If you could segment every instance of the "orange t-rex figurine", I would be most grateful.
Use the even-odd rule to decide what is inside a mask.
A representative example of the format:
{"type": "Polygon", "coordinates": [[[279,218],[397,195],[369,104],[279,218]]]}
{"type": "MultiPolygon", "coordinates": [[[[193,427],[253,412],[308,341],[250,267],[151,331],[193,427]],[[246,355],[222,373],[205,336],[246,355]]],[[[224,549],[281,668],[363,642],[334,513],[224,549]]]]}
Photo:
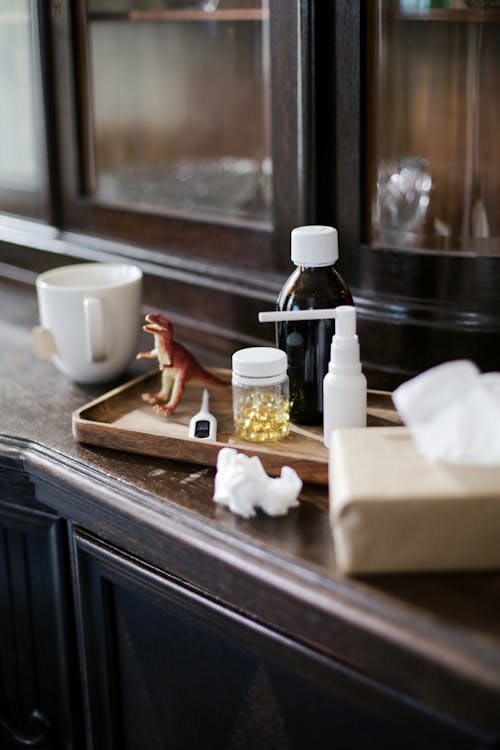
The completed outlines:
{"type": "Polygon", "coordinates": [[[137,358],[157,358],[162,375],[161,390],[157,393],[142,393],[142,399],[154,405],[155,411],[167,415],[171,414],[178,405],[182,396],[185,383],[195,377],[207,385],[228,386],[229,382],[221,380],[201,366],[194,357],[184,346],[173,340],[173,327],[169,320],[160,314],[148,314],[143,330],[153,334],[155,341],[155,347],[150,351],[138,353],[137,358]]]}

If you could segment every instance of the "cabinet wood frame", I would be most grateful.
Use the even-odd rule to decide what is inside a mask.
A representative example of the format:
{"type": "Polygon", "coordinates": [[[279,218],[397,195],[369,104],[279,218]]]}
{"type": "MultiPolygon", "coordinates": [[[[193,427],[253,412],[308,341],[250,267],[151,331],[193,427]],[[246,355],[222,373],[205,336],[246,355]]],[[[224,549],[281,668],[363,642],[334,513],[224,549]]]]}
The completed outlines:
{"type": "MultiPolygon", "coordinates": [[[[357,716],[361,723],[363,715],[380,726],[386,745],[391,747],[399,732],[408,732],[412,748],[427,747],[428,742],[440,748],[474,748],[479,738],[474,734],[396,693],[338,663],[334,662],[258,622],[250,620],[167,575],[86,534],[84,530],[76,529],[73,538],[73,561],[78,607],[78,629],[87,701],[86,723],[94,746],[112,749],[128,745],[122,700],[128,688],[124,681],[122,659],[140,659],[134,648],[125,656],[119,649],[117,592],[139,598],[144,604],[142,616],[147,619],[148,607],[164,611],[165,622],[184,613],[209,637],[210,630],[215,637],[226,638],[243,653],[252,654],[258,667],[282,666],[303,683],[304,697],[310,689],[330,702],[331,714],[338,714],[337,699],[351,715],[352,723],[337,724],[336,742],[343,747],[349,746],[357,716]]],[[[324,723],[321,746],[330,721],[332,731],[339,719],[325,714],[320,717],[324,723]]],[[[130,688],[139,690],[146,703],[154,704],[156,695],[145,696],[146,681],[130,688]]],[[[183,676],[194,696],[198,684],[197,673],[183,676]]],[[[159,668],[167,655],[158,644],[156,652],[159,668]]],[[[313,746],[317,748],[318,728],[310,726],[308,731],[314,734],[313,746]]],[[[266,729],[247,724],[246,730],[266,733],[266,729]]],[[[187,737],[176,737],[180,747],[186,747],[187,737]]],[[[204,702],[209,696],[200,694],[198,700],[204,702]]],[[[306,703],[302,703],[302,712],[310,710],[306,703]]],[[[154,737],[153,726],[146,733],[154,737]]],[[[213,728],[205,727],[209,737],[213,728]]],[[[223,696],[219,708],[224,709],[223,696]]]]}
{"type": "Polygon", "coordinates": [[[84,2],[37,0],[43,65],[42,73],[49,160],[48,176],[51,196],[49,227],[33,221],[1,226],[2,274],[34,280],[35,272],[76,260],[126,259],[139,264],[146,273],[145,307],[163,310],[172,318],[179,338],[213,351],[213,363],[228,366],[230,354],[239,347],[272,343],[273,329],[257,323],[257,312],[272,307],[289,268],[289,230],[296,224],[314,222],[336,225],[339,229],[341,258],[338,268],[351,286],[358,309],[362,360],[372,388],[392,389],[402,381],[439,362],[463,357],[474,360],[482,370],[500,370],[500,257],[408,250],[367,244],[366,139],[369,121],[369,4],[348,0],[330,2],[273,0],[271,18],[273,88],[279,94],[273,99],[275,223],[274,231],[151,217],[150,221],[116,209],[102,207],[81,195],[81,161],[88,160],[88,134],[85,127],[86,60],[81,32],[84,2]]]}
{"type": "Polygon", "coordinates": [[[317,3],[316,29],[326,29],[327,41],[320,48],[317,43],[318,55],[327,55],[318,65],[320,72],[328,68],[328,50],[334,50],[334,73],[316,82],[316,90],[322,92],[316,103],[318,130],[317,154],[323,153],[325,158],[317,161],[318,221],[330,224],[332,214],[339,230],[344,275],[351,287],[359,313],[359,328],[364,368],[372,386],[391,390],[401,382],[429,367],[447,360],[466,357],[475,361],[482,370],[500,370],[500,256],[481,256],[457,252],[434,252],[368,244],[368,161],[367,146],[373,124],[370,106],[375,42],[374,23],[375,2],[337,0],[327,4],[317,3]]]}

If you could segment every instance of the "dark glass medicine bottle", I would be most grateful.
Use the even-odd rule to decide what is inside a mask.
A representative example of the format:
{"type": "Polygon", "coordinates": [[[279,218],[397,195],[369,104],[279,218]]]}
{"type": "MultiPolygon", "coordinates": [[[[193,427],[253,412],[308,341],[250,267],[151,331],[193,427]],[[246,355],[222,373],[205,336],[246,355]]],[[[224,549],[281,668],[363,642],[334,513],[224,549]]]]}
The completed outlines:
{"type": "MultiPolygon", "coordinates": [[[[297,267],[284,284],[277,301],[277,311],[293,311],[330,308],[354,303],[348,286],[334,267],[338,257],[338,238],[336,228],[312,225],[295,228],[291,234],[291,258],[297,267]]],[[[285,321],[276,323],[276,335],[277,347],[286,352],[288,360],[288,372],[290,384],[291,420],[300,424],[320,425],[323,419],[323,379],[328,370],[332,337],[335,332],[335,321],[331,320],[285,321]]]]}

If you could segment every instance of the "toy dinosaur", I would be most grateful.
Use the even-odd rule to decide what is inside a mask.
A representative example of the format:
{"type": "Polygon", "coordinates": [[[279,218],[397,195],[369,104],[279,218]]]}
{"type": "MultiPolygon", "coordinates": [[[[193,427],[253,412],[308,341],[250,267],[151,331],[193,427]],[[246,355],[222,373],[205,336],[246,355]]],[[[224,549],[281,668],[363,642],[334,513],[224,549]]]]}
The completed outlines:
{"type": "Polygon", "coordinates": [[[185,384],[188,380],[195,378],[207,385],[227,386],[231,384],[219,378],[207,371],[184,346],[173,340],[173,327],[169,320],[160,314],[148,314],[143,330],[153,334],[156,346],[150,351],[137,353],[137,358],[157,358],[162,375],[161,388],[158,393],[142,393],[142,399],[154,405],[155,411],[167,415],[171,414],[178,405],[182,397],[185,384]]]}

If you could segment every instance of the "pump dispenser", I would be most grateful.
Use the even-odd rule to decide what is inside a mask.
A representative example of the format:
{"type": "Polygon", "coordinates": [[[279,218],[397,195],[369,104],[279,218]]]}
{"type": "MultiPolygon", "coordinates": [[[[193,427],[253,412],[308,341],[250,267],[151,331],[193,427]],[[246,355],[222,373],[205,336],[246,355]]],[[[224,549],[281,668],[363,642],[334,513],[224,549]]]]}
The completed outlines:
{"type": "Polygon", "coordinates": [[[361,369],[359,342],[356,333],[356,312],[354,307],[348,306],[338,306],[336,310],[336,321],[335,334],[332,339],[329,368],[323,382],[324,412],[324,444],[329,447],[332,431],[339,428],[356,427],[365,427],[367,418],[367,380],[361,369]]]}
{"type": "Polygon", "coordinates": [[[300,424],[321,425],[323,418],[323,380],[328,368],[330,343],[335,329],[335,322],[331,317],[320,316],[316,319],[287,316],[302,311],[331,309],[341,305],[354,304],[348,287],[334,266],[339,257],[337,230],[331,226],[313,225],[297,227],[291,231],[291,260],[297,267],[285,283],[277,299],[277,311],[287,314],[276,322],[276,347],[286,352],[288,360],[288,373],[290,381],[291,415],[293,421],[300,424]]]}

